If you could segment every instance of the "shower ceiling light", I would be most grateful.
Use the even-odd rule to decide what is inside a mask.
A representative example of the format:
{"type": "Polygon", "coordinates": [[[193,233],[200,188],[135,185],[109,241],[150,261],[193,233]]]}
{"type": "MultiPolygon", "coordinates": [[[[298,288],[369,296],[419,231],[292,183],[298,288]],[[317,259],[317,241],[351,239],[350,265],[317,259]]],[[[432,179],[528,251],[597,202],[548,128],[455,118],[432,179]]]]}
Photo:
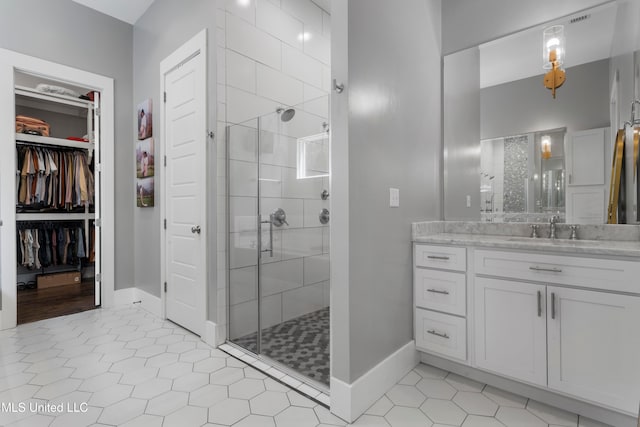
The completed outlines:
{"type": "Polygon", "coordinates": [[[551,70],[544,75],[544,86],[552,91],[554,100],[556,96],[556,89],[562,86],[566,79],[566,74],[562,67],[564,62],[566,46],[565,48],[564,26],[560,25],[556,25],[543,30],[543,69],[551,70]]]}

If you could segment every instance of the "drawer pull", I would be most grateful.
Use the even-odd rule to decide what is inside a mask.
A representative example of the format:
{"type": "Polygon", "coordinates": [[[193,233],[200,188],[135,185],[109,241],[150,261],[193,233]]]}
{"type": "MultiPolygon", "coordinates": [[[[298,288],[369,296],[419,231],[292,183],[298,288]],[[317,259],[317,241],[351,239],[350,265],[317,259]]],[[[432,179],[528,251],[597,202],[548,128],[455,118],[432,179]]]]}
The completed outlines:
{"type": "Polygon", "coordinates": [[[562,269],[558,268],[543,268],[536,266],[530,266],[529,269],[535,271],[552,272],[557,273],[561,273],[562,271],[562,269]]]}
{"type": "Polygon", "coordinates": [[[427,333],[443,338],[447,339],[451,339],[450,338],[446,333],[439,333],[434,330],[428,330],[427,333]]]}
{"type": "Polygon", "coordinates": [[[555,293],[552,292],[551,295],[551,315],[552,319],[555,319],[556,317],[556,298],[555,293]]]}
{"type": "Polygon", "coordinates": [[[430,255],[426,258],[430,259],[441,260],[448,260],[451,258],[447,256],[434,256],[430,255]]]}
{"type": "Polygon", "coordinates": [[[450,294],[449,291],[443,290],[431,289],[427,289],[427,293],[428,292],[439,294],[448,295],[450,294]]]}

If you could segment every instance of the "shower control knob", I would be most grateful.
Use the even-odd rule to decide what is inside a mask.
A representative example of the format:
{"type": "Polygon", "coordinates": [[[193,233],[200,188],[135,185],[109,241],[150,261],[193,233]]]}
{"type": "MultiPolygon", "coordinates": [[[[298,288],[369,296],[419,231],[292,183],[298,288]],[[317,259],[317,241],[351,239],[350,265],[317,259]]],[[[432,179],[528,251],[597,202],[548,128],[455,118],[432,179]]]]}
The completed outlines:
{"type": "Polygon", "coordinates": [[[319,216],[319,220],[322,225],[329,223],[330,217],[329,209],[323,208],[320,213],[319,216]]]}
{"type": "Polygon", "coordinates": [[[281,208],[276,208],[270,215],[270,221],[273,225],[277,227],[281,227],[283,225],[289,225],[287,221],[286,220],[286,215],[285,211],[281,208]]]}

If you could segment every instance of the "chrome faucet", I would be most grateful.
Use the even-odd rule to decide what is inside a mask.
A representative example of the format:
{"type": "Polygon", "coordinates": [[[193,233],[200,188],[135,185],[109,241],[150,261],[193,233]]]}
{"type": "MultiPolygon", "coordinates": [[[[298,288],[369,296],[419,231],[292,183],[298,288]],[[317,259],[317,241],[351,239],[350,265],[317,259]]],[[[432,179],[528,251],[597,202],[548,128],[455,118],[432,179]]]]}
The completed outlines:
{"type": "Polygon", "coordinates": [[[549,238],[551,239],[555,239],[556,237],[556,225],[559,219],[559,216],[555,215],[550,218],[550,225],[549,238]]]}

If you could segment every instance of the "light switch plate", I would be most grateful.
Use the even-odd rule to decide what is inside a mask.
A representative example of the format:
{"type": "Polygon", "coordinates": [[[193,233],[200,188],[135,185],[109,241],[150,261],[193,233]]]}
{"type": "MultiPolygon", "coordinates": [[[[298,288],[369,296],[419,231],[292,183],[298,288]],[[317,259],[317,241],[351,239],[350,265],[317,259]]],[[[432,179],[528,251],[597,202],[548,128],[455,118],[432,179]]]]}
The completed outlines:
{"type": "Polygon", "coordinates": [[[466,207],[469,208],[471,207],[471,197],[472,196],[468,195],[466,197],[466,207]]]}
{"type": "Polygon", "coordinates": [[[389,191],[390,198],[389,205],[391,207],[399,207],[399,189],[395,188],[390,188],[389,191]]]}

